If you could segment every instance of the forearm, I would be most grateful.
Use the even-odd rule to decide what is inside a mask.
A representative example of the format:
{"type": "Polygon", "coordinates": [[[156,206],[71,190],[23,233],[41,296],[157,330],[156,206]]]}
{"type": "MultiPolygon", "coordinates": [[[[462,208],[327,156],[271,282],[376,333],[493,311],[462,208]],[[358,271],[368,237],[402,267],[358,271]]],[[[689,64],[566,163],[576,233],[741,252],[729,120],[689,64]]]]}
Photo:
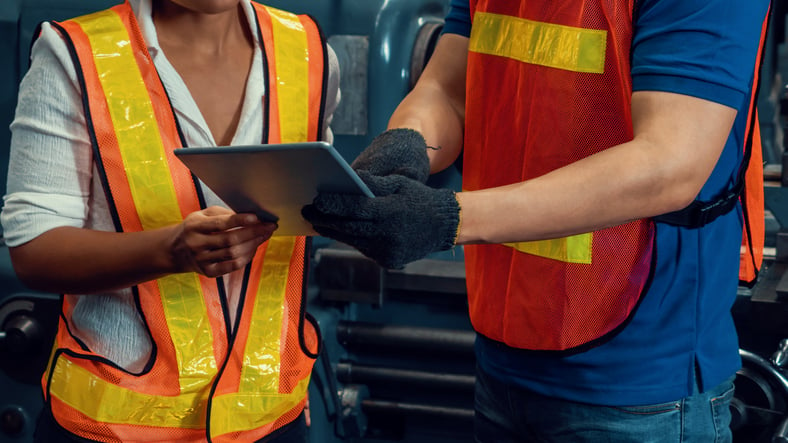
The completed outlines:
{"type": "Polygon", "coordinates": [[[467,38],[447,33],[441,38],[431,59],[413,90],[403,99],[390,118],[388,128],[410,128],[419,131],[424,137],[428,146],[436,148],[428,151],[431,163],[431,172],[437,172],[451,165],[462,151],[464,128],[465,82],[465,72],[467,60],[467,38]]]}
{"type": "Polygon", "coordinates": [[[402,101],[390,120],[388,128],[411,128],[421,133],[424,137],[428,146],[436,149],[427,150],[430,161],[431,173],[439,172],[452,164],[462,150],[463,136],[463,122],[458,117],[454,109],[441,99],[441,93],[435,90],[423,91],[431,88],[424,86],[420,92],[415,90],[402,101]]]}
{"type": "Polygon", "coordinates": [[[713,103],[676,94],[640,93],[633,96],[633,117],[635,138],[631,141],[611,148],[531,180],[502,187],[458,194],[461,211],[461,222],[458,243],[496,243],[537,240],[567,236],[596,230],[681,209],[694,199],[713,170],[729,132],[736,113],[733,109],[713,103]]]}
{"type": "Polygon", "coordinates": [[[648,217],[678,209],[679,204],[672,203],[666,193],[659,193],[660,181],[656,174],[640,174],[640,166],[647,156],[630,146],[622,145],[572,164],[535,179],[506,186],[470,192],[462,192],[457,195],[461,210],[461,224],[457,244],[519,242],[561,237],[592,231],[619,224],[634,219],[648,217]],[[617,185],[609,186],[614,179],[617,185]]]}
{"type": "Polygon", "coordinates": [[[155,230],[133,233],[106,232],[68,227],[57,228],[46,232],[33,240],[10,250],[12,261],[20,280],[33,289],[58,293],[93,293],[127,287],[163,276],[177,271],[170,251],[174,226],[155,230]]]}

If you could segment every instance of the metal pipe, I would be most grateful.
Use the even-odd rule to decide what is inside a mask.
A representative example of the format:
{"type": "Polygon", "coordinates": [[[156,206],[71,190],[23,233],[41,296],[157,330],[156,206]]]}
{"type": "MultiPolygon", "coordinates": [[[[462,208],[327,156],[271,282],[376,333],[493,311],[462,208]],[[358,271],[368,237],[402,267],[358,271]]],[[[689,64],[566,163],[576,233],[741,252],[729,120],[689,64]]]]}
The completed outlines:
{"type": "Polygon", "coordinates": [[[353,384],[396,383],[400,385],[413,385],[433,389],[460,390],[472,392],[474,388],[475,376],[469,375],[438,373],[361,365],[346,363],[338,363],[336,367],[337,379],[343,383],[353,384]]]}
{"type": "Polygon", "coordinates": [[[780,424],[777,428],[774,434],[773,434],[771,443],[788,443],[788,418],[785,418],[780,424]]]}
{"type": "Polygon", "coordinates": [[[424,328],[409,326],[399,326],[343,321],[337,325],[337,339],[344,345],[370,345],[392,347],[406,349],[428,350],[434,352],[467,354],[472,355],[475,336],[474,331],[424,328]]]}
{"type": "Polygon", "coordinates": [[[778,346],[778,350],[771,356],[770,363],[774,366],[778,368],[782,368],[788,365],[788,339],[782,339],[778,346]]]}
{"type": "Polygon", "coordinates": [[[767,374],[772,376],[781,389],[782,394],[788,401],[788,379],[774,366],[767,360],[755,354],[740,348],[739,352],[742,359],[750,362],[756,365],[760,369],[766,372],[767,374]]]}
{"type": "Polygon", "coordinates": [[[362,401],[362,409],[367,413],[411,414],[422,415],[427,415],[435,417],[459,419],[469,421],[473,419],[474,413],[472,409],[409,403],[397,402],[374,399],[367,399],[362,401]]]}

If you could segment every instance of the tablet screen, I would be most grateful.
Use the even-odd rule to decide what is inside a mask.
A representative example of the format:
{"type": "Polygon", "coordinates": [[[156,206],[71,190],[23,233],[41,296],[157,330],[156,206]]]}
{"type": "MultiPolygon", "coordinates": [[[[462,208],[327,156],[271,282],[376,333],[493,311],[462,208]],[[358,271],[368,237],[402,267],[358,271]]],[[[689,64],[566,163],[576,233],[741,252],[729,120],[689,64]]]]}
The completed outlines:
{"type": "Polygon", "coordinates": [[[372,193],[335,148],[326,142],[299,143],[245,146],[180,148],[174,151],[175,155],[207,186],[233,210],[240,213],[249,212],[257,214],[262,220],[275,221],[280,225],[274,236],[317,235],[312,227],[301,215],[302,207],[311,203],[318,192],[332,192],[365,195],[373,198],[372,193]]]}

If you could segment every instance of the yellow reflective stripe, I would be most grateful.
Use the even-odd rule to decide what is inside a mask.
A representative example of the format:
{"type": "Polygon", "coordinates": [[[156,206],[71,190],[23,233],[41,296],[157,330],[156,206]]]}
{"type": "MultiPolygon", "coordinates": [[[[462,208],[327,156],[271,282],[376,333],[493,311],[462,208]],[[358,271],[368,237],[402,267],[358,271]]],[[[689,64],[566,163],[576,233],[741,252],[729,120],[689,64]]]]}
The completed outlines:
{"type": "MultiPolygon", "coordinates": [[[[180,223],[182,217],[157,121],[145,83],[138,67],[128,33],[120,17],[114,11],[108,10],[75,19],[88,37],[100,82],[104,91],[134,203],[144,230],[180,223]]],[[[201,389],[210,381],[218,370],[213,353],[213,338],[199,277],[193,273],[171,275],[157,280],[165,315],[177,358],[181,391],[185,393],[201,389]]]]}
{"type": "Polygon", "coordinates": [[[104,90],[108,108],[118,141],[132,196],[144,230],[181,223],[181,215],[166,159],[158,125],[148,92],[133,53],[129,35],[119,16],[114,11],[108,10],[75,19],[85,32],[89,40],[100,82],[104,90]]]}
{"type": "Polygon", "coordinates": [[[215,397],[212,402],[211,431],[212,437],[229,433],[250,430],[266,425],[274,421],[295,407],[306,398],[310,378],[306,377],[296,385],[293,392],[289,394],[231,394],[215,397]]]}
{"type": "Polygon", "coordinates": [[[263,266],[250,321],[250,331],[257,332],[248,337],[244,354],[244,359],[239,388],[239,392],[259,392],[276,394],[279,390],[280,348],[282,329],[272,325],[282,325],[290,261],[295,245],[296,237],[274,237],[269,240],[263,260],[263,266]]]}
{"type": "Polygon", "coordinates": [[[604,72],[607,31],[580,28],[534,21],[511,16],[482,12],[477,12],[474,16],[469,45],[469,51],[505,57],[526,63],[556,68],[575,72],[600,73],[604,72]]]}
{"type": "Polygon", "coordinates": [[[50,388],[50,392],[59,399],[80,412],[101,422],[160,427],[174,427],[196,429],[204,429],[204,424],[209,386],[202,391],[191,395],[169,396],[159,396],[143,394],[109,383],[69,360],[64,354],[57,359],[50,388]]]}
{"type": "Polygon", "coordinates": [[[509,246],[521,252],[569,263],[586,264],[591,264],[592,260],[592,245],[593,233],[586,233],[562,238],[538,241],[510,243],[503,244],[509,246]]]}
{"type": "Polygon", "coordinates": [[[275,45],[274,52],[276,67],[276,86],[278,93],[278,105],[279,109],[281,142],[285,143],[300,142],[307,140],[308,136],[309,98],[309,60],[307,36],[304,28],[296,15],[272,8],[267,8],[272,20],[272,32],[275,45]]]}
{"type": "Polygon", "coordinates": [[[281,326],[285,315],[284,304],[287,293],[287,285],[291,257],[294,250],[296,237],[275,237],[270,239],[265,252],[260,280],[258,285],[249,328],[250,332],[244,351],[242,371],[240,377],[238,393],[226,394],[212,399],[211,433],[216,435],[243,430],[254,429],[275,420],[285,412],[293,408],[304,398],[309,378],[303,379],[292,393],[280,393],[281,334],[286,333],[281,326]]]}
{"type": "Polygon", "coordinates": [[[213,335],[199,278],[196,273],[171,274],[157,280],[162,298],[162,304],[171,338],[174,344],[179,373],[180,392],[187,393],[201,389],[212,380],[217,372],[217,365],[213,352],[213,335]]]}

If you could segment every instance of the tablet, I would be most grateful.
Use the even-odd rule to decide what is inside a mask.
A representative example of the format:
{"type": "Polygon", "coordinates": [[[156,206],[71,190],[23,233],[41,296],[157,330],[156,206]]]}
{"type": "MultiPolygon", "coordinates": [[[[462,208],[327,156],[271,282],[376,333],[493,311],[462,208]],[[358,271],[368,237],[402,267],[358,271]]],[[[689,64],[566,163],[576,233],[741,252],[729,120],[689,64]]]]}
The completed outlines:
{"type": "Polygon", "coordinates": [[[261,220],[278,222],[279,228],[274,232],[274,236],[317,235],[311,225],[301,215],[302,207],[311,203],[318,192],[355,194],[373,197],[372,193],[355,172],[333,146],[324,142],[306,142],[301,143],[219,147],[199,147],[181,148],[174,150],[175,155],[208,187],[232,209],[239,213],[256,213],[261,220]]]}

